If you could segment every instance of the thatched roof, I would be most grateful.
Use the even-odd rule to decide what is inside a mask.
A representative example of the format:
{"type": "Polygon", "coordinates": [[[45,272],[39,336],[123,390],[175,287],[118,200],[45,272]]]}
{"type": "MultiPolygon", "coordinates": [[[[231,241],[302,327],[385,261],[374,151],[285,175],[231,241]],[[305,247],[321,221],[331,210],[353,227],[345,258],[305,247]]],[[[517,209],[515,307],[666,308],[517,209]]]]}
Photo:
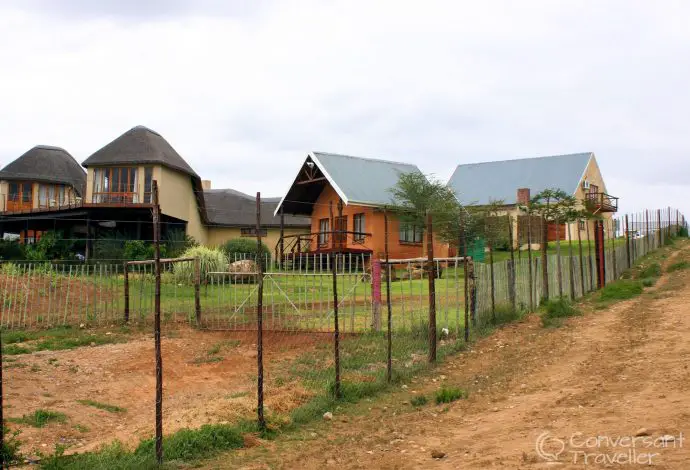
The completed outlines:
{"type": "Polygon", "coordinates": [[[4,167],[0,172],[0,180],[17,180],[36,181],[50,183],[65,184],[73,186],[80,196],[85,194],[86,174],[77,161],[64,149],[57,147],[39,145],[34,147],[4,167]]]}
{"type": "Polygon", "coordinates": [[[166,140],[158,133],[144,126],[136,126],[95,152],[81,164],[85,167],[103,165],[126,165],[159,164],[182,172],[198,178],[198,176],[192,168],[166,140]]]}
{"type": "MultiPolygon", "coordinates": [[[[234,227],[240,226],[249,227],[256,225],[256,202],[255,197],[232,189],[213,189],[204,191],[208,218],[210,225],[234,227]]],[[[280,198],[262,198],[261,211],[261,227],[280,227],[280,217],[273,214],[279,202],[280,198]]],[[[310,224],[310,218],[289,215],[285,214],[284,219],[284,226],[308,228],[310,224]]]]}

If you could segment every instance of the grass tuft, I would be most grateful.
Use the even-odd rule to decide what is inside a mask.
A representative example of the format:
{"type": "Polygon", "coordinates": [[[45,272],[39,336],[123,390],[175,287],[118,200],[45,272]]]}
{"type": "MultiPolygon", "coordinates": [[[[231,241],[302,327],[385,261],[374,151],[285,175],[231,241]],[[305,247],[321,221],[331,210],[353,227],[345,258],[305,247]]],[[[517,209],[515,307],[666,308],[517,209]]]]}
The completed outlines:
{"type": "Polygon", "coordinates": [[[410,402],[412,406],[416,407],[420,407],[425,405],[429,402],[428,401],[427,397],[423,395],[419,395],[412,398],[410,402]]]}
{"type": "Polygon", "coordinates": [[[63,423],[68,419],[64,413],[41,409],[37,409],[33,414],[28,415],[24,415],[20,418],[7,418],[7,421],[19,424],[25,424],[37,428],[41,428],[52,422],[63,423]]]}
{"type": "Polygon", "coordinates": [[[660,263],[653,263],[641,270],[638,277],[642,279],[649,278],[654,278],[662,276],[662,269],[660,263]]]}
{"type": "Polygon", "coordinates": [[[435,398],[436,404],[450,403],[460,399],[464,399],[468,396],[466,391],[455,387],[445,387],[445,386],[436,392],[435,398]]]}
{"type": "Polygon", "coordinates": [[[3,354],[6,355],[14,355],[27,354],[31,353],[31,350],[25,347],[17,345],[18,344],[7,344],[9,345],[3,347],[3,354]]]}
{"type": "Polygon", "coordinates": [[[639,295],[643,292],[643,286],[641,281],[637,280],[619,280],[612,283],[608,284],[600,291],[599,300],[605,302],[610,301],[625,300],[633,298],[639,295]]]}
{"type": "Polygon", "coordinates": [[[675,272],[680,270],[684,270],[690,268],[690,262],[686,261],[682,261],[671,264],[667,269],[667,272],[670,273],[675,272]]]}
{"type": "Polygon", "coordinates": [[[127,411],[126,409],[118,406],[99,402],[86,399],[88,400],[77,400],[77,403],[87,406],[89,406],[106,411],[113,413],[123,413],[127,411]]]}
{"type": "Polygon", "coordinates": [[[543,307],[544,311],[541,317],[543,327],[556,327],[562,324],[563,319],[573,316],[579,315],[580,313],[573,305],[569,299],[564,297],[549,300],[543,307]]]}

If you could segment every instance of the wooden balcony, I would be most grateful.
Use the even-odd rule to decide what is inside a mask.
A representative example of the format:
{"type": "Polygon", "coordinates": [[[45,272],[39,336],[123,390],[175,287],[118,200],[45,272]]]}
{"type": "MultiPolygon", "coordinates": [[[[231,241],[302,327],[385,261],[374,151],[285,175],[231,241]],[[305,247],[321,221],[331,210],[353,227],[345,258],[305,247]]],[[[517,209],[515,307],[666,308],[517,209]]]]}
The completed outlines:
{"type": "Polygon", "coordinates": [[[593,213],[607,213],[605,212],[614,213],[618,211],[618,198],[601,192],[597,192],[593,193],[587,193],[585,199],[586,207],[593,213]]]}
{"type": "Polygon", "coordinates": [[[325,232],[320,232],[290,235],[285,236],[280,239],[276,247],[276,256],[285,255],[290,255],[328,253],[334,252],[339,253],[371,253],[371,250],[365,246],[365,240],[373,234],[348,231],[327,231],[325,232]],[[280,251],[282,245],[282,254],[280,251]]]}

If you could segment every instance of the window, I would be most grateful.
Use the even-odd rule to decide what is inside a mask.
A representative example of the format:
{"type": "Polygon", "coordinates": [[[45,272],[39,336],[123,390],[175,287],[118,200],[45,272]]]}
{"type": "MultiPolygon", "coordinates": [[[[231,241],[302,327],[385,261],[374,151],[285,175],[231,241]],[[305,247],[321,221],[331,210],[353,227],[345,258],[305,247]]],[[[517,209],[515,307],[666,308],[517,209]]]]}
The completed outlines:
{"type": "Polygon", "coordinates": [[[400,242],[405,243],[410,243],[421,244],[423,241],[423,229],[419,227],[412,224],[400,223],[399,238],[400,242]]]}
{"type": "Polygon", "coordinates": [[[152,185],[153,167],[146,167],[145,170],[144,194],[144,203],[152,203],[152,185]]]}
{"type": "Polygon", "coordinates": [[[318,243],[320,246],[327,245],[329,241],[330,223],[329,218],[324,218],[319,220],[319,226],[318,243]]]}
{"type": "Polygon", "coordinates": [[[363,213],[353,215],[353,224],[354,240],[359,242],[364,241],[365,235],[365,214],[363,213]]]}
{"type": "Polygon", "coordinates": [[[93,202],[100,203],[139,203],[137,175],[138,172],[136,167],[111,167],[109,168],[96,168],[94,171],[93,194],[93,202]]]}
{"type": "MultiPolygon", "coordinates": [[[[256,237],[256,228],[254,227],[247,227],[245,228],[241,228],[241,236],[244,237],[256,237]]],[[[261,237],[267,237],[267,229],[265,228],[261,228],[259,232],[261,237]]]]}
{"type": "Polygon", "coordinates": [[[585,221],[583,220],[579,220],[578,223],[578,228],[580,231],[584,231],[585,229],[585,221]]]}

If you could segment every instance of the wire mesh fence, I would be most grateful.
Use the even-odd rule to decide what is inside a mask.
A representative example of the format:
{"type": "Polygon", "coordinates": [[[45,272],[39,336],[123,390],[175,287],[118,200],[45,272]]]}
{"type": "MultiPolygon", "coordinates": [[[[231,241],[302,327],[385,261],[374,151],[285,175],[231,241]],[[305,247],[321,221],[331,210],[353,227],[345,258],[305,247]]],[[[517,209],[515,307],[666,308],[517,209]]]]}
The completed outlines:
{"type": "MultiPolygon", "coordinates": [[[[509,238],[507,247],[489,242],[483,262],[461,256],[388,260],[355,253],[306,253],[283,260],[266,255],[233,254],[221,269],[208,269],[195,259],[163,260],[160,287],[160,305],[164,331],[176,323],[195,327],[194,342],[206,335],[215,343],[180,360],[187,352],[168,351],[163,341],[163,356],[171,355],[173,367],[213,367],[226,361],[233,369],[218,369],[230,375],[216,384],[221,395],[213,399],[237,404],[237,412],[223,421],[251,418],[260,376],[267,420],[300,422],[315,412],[330,410],[336,398],[355,399],[372,393],[429,366],[432,337],[438,360],[464,346],[467,338],[484,325],[496,323],[503,311],[535,311],[547,296],[577,299],[615,280],[639,259],[687,229],[680,213],[674,217],[655,211],[595,222],[594,227],[577,228],[580,236],[571,234],[545,244],[543,227],[526,243],[509,218],[494,227],[493,240],[509,238]],[[434,306],[437,322],[430,323],[429,311],[434,306]]],[[[155,265],[149,261],[70,265],[63,263],[7,262],[0,265],[2,296],[0,324],[4,330],[45,328],[61,325],[108,325],[123,322],[149,324],[155,312],[155,265]]],[[[180,393],[174,387],[170,392],[173,405],[164,405],[164,413],[175,415],[180,393]]]]}

